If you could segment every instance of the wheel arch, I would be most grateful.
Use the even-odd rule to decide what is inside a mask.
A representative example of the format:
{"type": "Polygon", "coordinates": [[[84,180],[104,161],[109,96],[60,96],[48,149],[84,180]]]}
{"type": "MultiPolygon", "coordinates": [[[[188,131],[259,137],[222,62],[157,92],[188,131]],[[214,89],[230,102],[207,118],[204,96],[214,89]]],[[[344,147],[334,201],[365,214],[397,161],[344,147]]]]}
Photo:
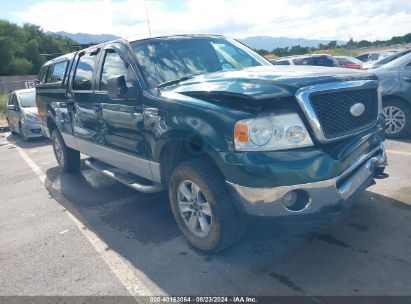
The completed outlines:
{"type": "Polygon", "coordinates": [[[391,94],[387,95],[383,95],[382,98],[382,102],[384,106],[384,103],[393,100],[400,100],[407,104],[407,105],[411,110],[411,100],[409,100],[403,96],[395,94],[391,94]]]}
{"type": "Polygon", "coordinates": [[[157,149],[157,153],[156,157],[160,164],[160,170],[161,180],[166,186],[175,167],[181,162],[189,159],[198,158],[207,158],[210,162],[214,164],[218,171],[222,174],[221,170],[219,170],[216,161],[219,156],[216,150],[202,137],[198,135],[193,135],[189,136],[186,132],[180,131],[182,132],[176,132],[172,135],[170,134],[167,138],[162,140],[157,149]]]}

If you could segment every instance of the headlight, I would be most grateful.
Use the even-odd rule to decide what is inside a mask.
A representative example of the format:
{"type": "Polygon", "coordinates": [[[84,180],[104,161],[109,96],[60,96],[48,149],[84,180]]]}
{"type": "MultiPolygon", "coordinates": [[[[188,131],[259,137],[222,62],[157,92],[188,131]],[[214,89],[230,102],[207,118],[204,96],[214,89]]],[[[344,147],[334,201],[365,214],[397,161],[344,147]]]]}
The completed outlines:
{"type": "Polygon", "coordinates": [[[38,120],[38,116],[37,116],[34,114],[29,112],[25,112],[24,114],[24,118],[28,120],[38,120]]]}
{"type": "Polygon", "coordinates": [[[313,145],[312,141],[308,132],[297,113],[293,113],[289,114],[284,114],[268,116],[252,119],[246,119],[237,122],[234,127],[234,131],[235,149],[238,151],[268,151],[309,146],[313,145]]]}

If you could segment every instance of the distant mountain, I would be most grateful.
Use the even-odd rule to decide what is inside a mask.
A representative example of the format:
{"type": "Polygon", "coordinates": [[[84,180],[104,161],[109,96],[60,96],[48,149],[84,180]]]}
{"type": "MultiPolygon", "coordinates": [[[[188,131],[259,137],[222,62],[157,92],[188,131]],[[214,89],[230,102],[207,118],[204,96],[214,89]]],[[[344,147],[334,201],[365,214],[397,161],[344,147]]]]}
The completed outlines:
{"type": "Polygon", "coordinates": [[[70,38],[76,41],[80,44],[100,43],[109,41],[117,39],[121,38],[118,36],[107,34],[100,34],[94,35],[96,34],[79,33],[75,33],[75,34],[62,31],[58,32],[54,33],[65,37],[70,38]]]}
{"type": "MultiPolygon", "coordinates": [[[[277,37],[263,36],[257,36],[253,37],[248,37],[244,39],[238,39],[243,43],[249,47],[253,49],[264,49],[271,52],[274,48],[281,47],[289,47],[297,45],[304,47],[317,47],[320,43],[325,44],[329,43],[332,40],[319,40],[300,38],[277,37]]],[[[337,41],[338,44],[344,44],[344,41],[337,41]]]]}
{"type": "MultiPolygon", "coordinates": [[[[254,37],[248,37],[244,39],[238,39],[243,43],[251,48],[256,49],[264,49],[270,51],[277,47],[290,47],[295,45],[299,45],[303,47],[317,47],[320,43],[325,44],[329,43],[331,40],[319,40],[300,38],[277,37],[263,36],[256,36],[254,37]]],[[[99,34],[75,33],[75,34],[62,31],[54,33],[66,37],[70,38],[81,44],[100,43],[113,40],[121,38],[119,36],[108,34],[99,34]]],[[[342,44],[346,42],[343,41],[337,41],[338,44],[342,44]]]]}

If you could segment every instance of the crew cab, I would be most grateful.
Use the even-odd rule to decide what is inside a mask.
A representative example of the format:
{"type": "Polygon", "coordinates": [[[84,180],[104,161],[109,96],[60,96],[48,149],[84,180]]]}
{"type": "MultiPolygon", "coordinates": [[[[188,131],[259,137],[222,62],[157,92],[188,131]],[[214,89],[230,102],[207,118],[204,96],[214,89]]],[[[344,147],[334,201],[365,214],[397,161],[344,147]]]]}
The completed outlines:
{"type": "Polygon", "coordinates": [[[349,207],[357,195],[374,182],[374,178],[382,177],[386,162],[384,147],[384,127],[377,79],[373,74],[337,68],[297,66],[274,66],[262,57],[233,39],[212,35],[179,35],[127,41],[119,40],[101,44],[51,60],[42,67],[36,91],[36,100],[44,133],[51,138],[56,158],[63,171],[79,170],[80,152],[89,156],[85,164],[141,192],[168,191],[171,210],[180,229],[194,247],[207,252],[217,252],[235,243],[244,232],[246,215],[301,219],[319,214],[334,216],[349,207]]]}

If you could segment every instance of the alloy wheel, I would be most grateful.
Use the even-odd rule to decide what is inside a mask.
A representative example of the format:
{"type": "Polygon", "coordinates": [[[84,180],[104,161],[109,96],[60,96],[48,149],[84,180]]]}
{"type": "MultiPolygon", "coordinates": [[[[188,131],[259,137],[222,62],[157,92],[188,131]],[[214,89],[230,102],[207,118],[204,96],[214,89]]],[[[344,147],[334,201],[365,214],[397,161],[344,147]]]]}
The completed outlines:
{"type": "Polygon", "coordinates": [[[386,125],[385,132],[388,134],[395,134],[399,132],[404,128],[406,121],[404,112],[398,107],[390,105],[391,106],[387,106],[382,109],[382,113],[385,119],[386,125]]]}
{"type": "Polygon", "coordinates": [[[60,165],[64,164],[64,156],[62,144],[60,138],[57,136],[55,136],[54,141],[54,146],[53,144],[55,155],[60,165]]]}
{"type": "Polygon", "coordinates": [[[178,185],[177,196],[179,211],[181,216],[189,230],[197,237],[204,237],[208,235],[211,229],[213,222],[213,218],[210,205],[206,197],[198,185],[192,181],[188,180],[184,180],[178,185]]]}

